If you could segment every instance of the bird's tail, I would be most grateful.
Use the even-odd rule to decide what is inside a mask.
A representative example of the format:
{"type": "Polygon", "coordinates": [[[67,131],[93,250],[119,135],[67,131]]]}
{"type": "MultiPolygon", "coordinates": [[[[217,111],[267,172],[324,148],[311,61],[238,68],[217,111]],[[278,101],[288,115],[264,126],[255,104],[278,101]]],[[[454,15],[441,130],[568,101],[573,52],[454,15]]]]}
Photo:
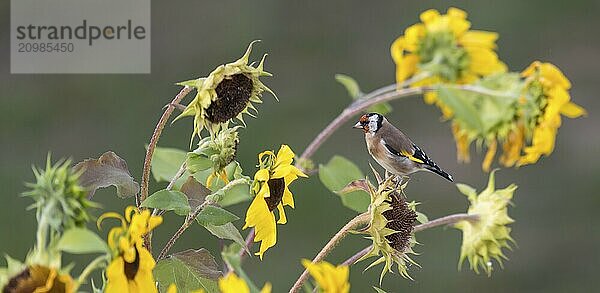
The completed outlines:
{"type": "Polygon", "coordinates": [[[436,165],[432,166],[426,165],[425,168],[426,169],[443,177],[451,182],[453,182],[453,180],[452,176],[447,173],[440,168],[436,165]]]}

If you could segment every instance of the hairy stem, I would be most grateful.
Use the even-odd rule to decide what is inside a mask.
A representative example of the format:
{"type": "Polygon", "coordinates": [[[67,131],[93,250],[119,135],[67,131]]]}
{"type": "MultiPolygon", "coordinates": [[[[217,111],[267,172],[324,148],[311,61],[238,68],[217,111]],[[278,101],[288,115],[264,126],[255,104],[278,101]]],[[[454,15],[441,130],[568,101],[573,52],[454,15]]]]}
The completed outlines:
{"type": "MultiPolygon", "coordinates": [[[[149,190],[149,180],[151,168],[151,163],[153,155],[159,139],[166,124],[175,108],[174,104],[178,104],[187,94],[191,92],[192,88],[188,86],[185,86],[166,107],[154,130],[147,149],[143,166],[143,171],[142,175],[140,193],[136,197],[136,205],[139,209],[143,201],[147,198],[149,190]]],[[[147,234],[144,238],[144,246],[152,253],[151,234],[147,234]]]]}
{"type": "MultiPolygon", "coordinates": [[[[367,224],[370,219],[369,213],[363,213],[352,219],[335,234],[321,250],[317,255],[312,261],[314,263],[318,262],[324,259],[337,245],[351,230],[361,225],[367,224]]],[[[298,292],[308,277],[308,270],[305,269],[301,275],[297,280],[289,292],[292,293],[298,292]]]]}
{"type": "Polygon", "coordinates": [[[300,157],[302,159],[309,159],[316,151],[332,134],[352,117],[362,112],[371,106],[380,103],[400,98],[422,93],[433,88],[428,86],[409,88],[398,88],[416,81],[412,80],[408,83],[394,84],[383,87],[365,95],[357,100],[347,107],[317,135],[304,151],[300,157]]]}
{"type": "Polygon", "coordinates": [[[157,124],[153,133],[147,149],[143,167],[143,172],[141,182],[140,194],[136,196],[136,205],[139,209],[142,201],[148,196],[148,187],[151,167],[151,163],[154,151],[156,147],[161,134],[164,128],[175,108],[174,104],[178,104],[184,97],[192,91],[192,88],[186,85],[174,98],[166,107],[162,115],[157,124]]]}
{"type": "Polygon", "coordinates": [[[196,218],[205,206],[213,203],[212,201],[206,200],[196,208],[192,213],[187,216],[184,222],[181,226],[173,235],[163,248],[157,258],[157,261],[161,260],[165,258],[167,254],[174,244],[180,237],[194,222],[196,218]]]}
{"type": "MultiPolygon", "coordinates": [[[[463,220],[470,221],[476,221],[479,219],[479,215],[470,215],[462,213],[460,214],[455,214],[436,219],[423,224],[417,225],[414,228],[414,232],[419,232],[427,229],[436,227],[444,225],[454,224],[463,220]]],[[[372,249],[372,245],[371,245],[358,252],[343,262],[342,265],[352,265],[356,263],[359,259],[365,255],[372,249]]]]}

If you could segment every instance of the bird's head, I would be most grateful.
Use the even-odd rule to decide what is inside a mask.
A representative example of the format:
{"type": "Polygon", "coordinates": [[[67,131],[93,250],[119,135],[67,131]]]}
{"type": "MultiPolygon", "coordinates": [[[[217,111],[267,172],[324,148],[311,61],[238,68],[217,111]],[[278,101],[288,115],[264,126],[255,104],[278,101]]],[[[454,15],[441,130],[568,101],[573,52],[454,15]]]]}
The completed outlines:
{"type": "Polygon", "coordinates": [[[377,132],[381,127],[385,119],[381,114],[375,113],[370,113],[362,115],[359,119],[359,121],[352,127],[358,129],[362,129],[365,133],[369,133],[373,134],[377,132]]]}

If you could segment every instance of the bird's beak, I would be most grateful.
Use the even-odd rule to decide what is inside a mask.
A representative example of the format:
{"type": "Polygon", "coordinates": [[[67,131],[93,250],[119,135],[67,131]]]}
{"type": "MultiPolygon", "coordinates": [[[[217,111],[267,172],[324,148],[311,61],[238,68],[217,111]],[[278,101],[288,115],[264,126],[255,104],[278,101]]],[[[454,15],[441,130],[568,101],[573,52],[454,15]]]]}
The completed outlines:
{"type": "Polygon", "coordinates": [[[357,122],[353,127],[353,128],[358,129],[363,129],[363,127],[361,123],[362,122],[357,122]]]}

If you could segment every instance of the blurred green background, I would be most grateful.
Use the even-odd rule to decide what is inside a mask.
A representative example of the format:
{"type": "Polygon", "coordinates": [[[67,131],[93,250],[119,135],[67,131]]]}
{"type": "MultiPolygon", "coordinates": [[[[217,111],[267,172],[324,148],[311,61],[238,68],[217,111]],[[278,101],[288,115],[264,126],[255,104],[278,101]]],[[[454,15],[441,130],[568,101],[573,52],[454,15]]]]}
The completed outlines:
{"type": "MultiPolygon", "coordinates": [[[[461,236],[458,230],[439,228],[418,234],[420,256],[414,258],[423,268],[411,268],[412,281],[388,274],[381,286],[389,292],[592,292],[600,287],[600,195],[600,146],[598,106],[598,70],[600,66],[599,1],[411,1],[190,1],[155,1],[152,6],[152,75],[10,75],[9,70],[9,1],[0,1],[0,106],[0,183],[2,194],[0,213],[0,251],[22,260],[33,243],[35,222],[33,212],[24,210],[31,201],[18,196],[24,189],[23,182],[32,180],[31,164],[42,165],[49,150],[54,158],[71,157],[77,161],[112,150],[127,160],[133,175],[140,179],[144,150],[164,105],[179,91],[174,82],[206,75],[217,65],[237,59],[251,40],[262,39],[252,58],[259,59],[262,52],[269,52],[266,67],[275,77],[263,79],[280,97],[279,103],[267,94],[259,108],[259,119],[248,119],[248,128],[241,132],[239,159],[248,174],[253,175],[257,152],[287,143],[299,154],[314,136],[349,103],[346,91],[332,79],[337,72],[354,76],[366,91],[394,82],[394,65],[389,55],[389,45],[408,26],[418,21],[419,13],[431,7],[444,11],[450,6],[466,9],[474,28],[500,32],[499,54],[512,70],[520,71],[535,59],[550,61],[560,67],[573,83],[572,100],[589,110],[587,119],[563,120],[554,153],[537,164],[517,169],[504,169],[497,174],[497,186],[502,187],[514,182],[519,186],[510,213],[517,221],[513,226],[513,236],[519,245],[509,255],[504,270],[497,269],[491,278],[476,274],[465,267],[457,272],[461,236]]],[[[275,292],[286,292],[301,271],[300,259],[313,257],[320,248],[354,213],[341,206],[339,199],[324,188],[317,176],[293,185],[297,209],[288,212],[288,224],[278,227],[278,244],[268,251],[263,261],[253,258],[245,263],[245,268],[259,285],[271,280],[275,292]]],[[[480,169],[481,154],[475,155],[471,164],[457,164],[449,124],[440,122],[438,110],[423,103],[420,97],[393,102],[394,111],[388,118],[407,133],[459,182],[464,182],[482,190],[488,177],[480,169]]],[[[454,186],[432,174],[414,175],[407,191],[409,198],[422,202],[421,209],[432,218],[466,210],[466,200],[454,186]]],[[[314,158],[322,164],[336,153],[352,158],[366,174],[369,160],[362,135],[347,124],[322,147],[314,158]]],[[[193,226],[171,250],[206,247],[218,256],[219,242],[198,226],[193,226]]],[[[166,128],[160,146],[187,148],[192,120],[184,120],[166,128]]],[[[366,263],[360,263],[351,269],[352,292],[372,292],[371,286],[377,285],[380,267],[362,273],[366,263]]],[[[327,260],[338,263],[369,243],[359,236],[350,236],[327,260]]],[[[95,199],[107,209],[120,211],[133,201],[118,199],[111,189],[98,192],[95,199]]],[[[155,234],[158,247],[181,222],[180,218],[169,216],[155,234]]],[[[232,209],[242,217],[247,206],[246,202],[232,209]]],[[[164,185],[153,184],[151,191],[164,185]]]]}

